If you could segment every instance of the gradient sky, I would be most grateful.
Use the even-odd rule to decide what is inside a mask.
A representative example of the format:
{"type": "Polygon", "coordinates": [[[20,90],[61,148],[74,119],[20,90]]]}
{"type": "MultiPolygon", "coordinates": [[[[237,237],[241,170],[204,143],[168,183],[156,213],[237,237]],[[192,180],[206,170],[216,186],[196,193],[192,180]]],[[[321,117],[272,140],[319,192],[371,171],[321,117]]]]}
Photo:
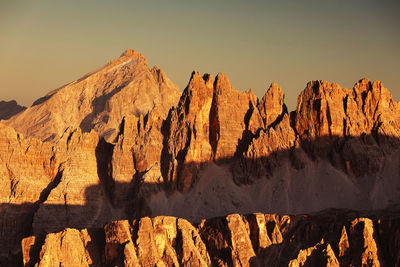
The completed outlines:
{"type": "Polygon", "coordinates": [[[294,108],[299,92],[304,89],[307,81],[321,79],[338,83],[345,87],[352,87],[357,80],[363,77],[381,80],[390,89],[396,100],[400,99],[400,87],[397,80],[400,75],[400,5],[398,0],[331,0],[246,1],[226,0],[202,1],[153,0],[139,1],[117,0],[37,0],[0,0],[0,100],[15,100],[24,105],[31,105],[33,101],[49,91],[74,80],[116,58],[127,48],[132,48],[144,54],[150,65],[158,65],[183,91],[193,70],[215,75],[219,72],[226,72],[235,88],[244,91],[251,88],[260,98],[272,81],[277,82],[285,92],[286,102],[290,109],[294,108]]]}

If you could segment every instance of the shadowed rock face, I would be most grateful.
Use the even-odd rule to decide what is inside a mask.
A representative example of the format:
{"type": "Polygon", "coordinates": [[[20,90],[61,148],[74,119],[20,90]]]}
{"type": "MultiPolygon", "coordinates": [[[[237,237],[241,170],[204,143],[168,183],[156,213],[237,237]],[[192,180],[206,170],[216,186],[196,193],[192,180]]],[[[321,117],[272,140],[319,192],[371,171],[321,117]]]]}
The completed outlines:
{"type": "Polygon", "coordinates": [[[25,136],[32,137],[47,141],[57,141],[68,127],[79,128],[84,132],[89,132],[93,129],[101,136],[112,142],[118,132],[118,127],[123,117],[127,115],[133,115],[137,117],[144,115],[152,109],[157,109],[161,115],[166,115],[171,106],[177,103],[180,93],[176,85],[167,78],[163,70],[156,67],[149,69],[147,61],[144,56],[133,50],[126,50],[119,58],[111,61],[103,67],[86,75],[79,79],[51,92],[44,97],[38,100],[29,108],[11,119],[5,123],[14,128],[25,136]]]}
{"type": "Polygon", "coordinates": [[[210,219],[234,213],[250,214],[255,212],[281,214],[306,214],[329,208],[368,210],[384,209],[400,202],[400,138],[399,105],[381,83],[362,79],[350,90],[322,81],[309,82],[299,97],[297,109],[289,113],[284,102],[284,94],[277,84],[271,84],[261,101],[251,92],[239,92],[232,87],[227,76],[221,73],[214,77],[194,72],[177,105],[169,109],[162,98],[172,100],[175,91],[163,72],[157,68],[149,70],[143,56],[134,51],[129,51],[103,68],[51,93],[5,123],[18,125],[31,117],[24,134],[46,139],[51,133],[52,143],[29,137],[24,137],[11,127],[0,123],[0,234],[1,260],[22,262],[21,253],[41,263],[62,261],[74,266],[76,260],[82,263],[133,264],[140,263],[176,265],[196,262],[200,265],[244,265],[255,262],[261,265],[277,261],[282,265],[301,266],[324,262],[360,265],[352,259],[362,260],[377,249],[384,251],[372,259],[374,263],[394,254],[391,247],[385,247],[379,238],[390,239],[385,230],[376,238],[382,229],[376,221],[372,224],[362,216],[346,216],[350,220],[337,222],[331,218],[329,224],[342,239],[334,241],[325,236],[329,229],[319,223],[310,222],[320,233],[314,238],[314,228],[302,236],[301,224],[294,224],[290,233],[296,236],[292,245],[278,245],[274,253],[258,249],[285,239],[283,224],[277,226],[282,236],[264,215],[244,216],[232,215],[222,219],[210,219]],[[358,247],[347,257],[346,243],[361,242],[368,237],[368,241],[358,247]],[[52,101],[62,101],[64,107],[48,114],[52,101]],[[147,88],[158,92],[147,106],[147,88]],[[140,217],[166,215],[182,218],[139,219],[140,217]],[[127,220],[131,223],[111,223],[105,231],[97,231],[109,222],[127,220]],[[74,254],[66,254],[75,242],[81,242],[74,254]],[[351,231],[364,237],[349,237],[351,231]],[[117,237],[111,233],[130,232],[117,237]],[[72,229],[98,229],[93,232],[72,229]],[[266,227],[254,228],[255,222],[266,227]],[[358,248],[371,248],[365,253],[358,248]],[[168,231],[168,240],[162,236],[168,231]]]}
{"type": "Polygon", "coordinates": [[[7,120],[26,109],[27,108],[19,105],[18,105],[16,101],[14,100],[10,101],[0,101],[0,120],[7,120]]]}

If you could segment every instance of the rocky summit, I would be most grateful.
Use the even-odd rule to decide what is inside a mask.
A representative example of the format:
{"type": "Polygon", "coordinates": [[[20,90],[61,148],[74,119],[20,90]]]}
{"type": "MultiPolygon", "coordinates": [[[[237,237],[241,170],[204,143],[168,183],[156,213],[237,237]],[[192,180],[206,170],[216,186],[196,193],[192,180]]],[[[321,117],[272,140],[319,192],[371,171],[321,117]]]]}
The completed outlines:
{"type": "Polygon", "coordinates": [[[235,89],[226,75],[221,72],[215,76],[193,72],[182,94],[159,67],[150,69],[144,56],[133,50],[127,50],[119,58],[73,82],[49,93],[24,110],[14,102],[0,107],[0,114],[6,114],[0,124],[0,265],[11,266],[274,266],[398,266],[400,262],[399,223],[400,183],[400,105],[380,81],[360,80],[349,90],[337,84],[319,80],[309,82],[299,96],[296,110],[289,111],[284,101],[284,92],[277,83],[270,84],[261,100],[250,91],[244,92],[235,89]]]}
{"type": "Polygon", "coordinates": [[[49,93],[45,96],[35,101],[32,106],[4,123],[10,126],[27,137],[34,137],[44,141],[57,141],[61,136],[67,127],[79,128],[84,132],[89,132],[93,129],[101,136],[108,140],[112,141],[118,131],[118,127],[123,117],[127,115],[132,115],[138,117],[147,113],[151,110],[156,109],[163,115],[167,114],[170,107],[176,103],[179,98],[180,93],[176,85],[167,78],[164,71],[155,66],[150,70],[146,58],[135,50],[127,50],[118,58],[111,61],[103,67],[87,74],[79,79],[49,93]]]}

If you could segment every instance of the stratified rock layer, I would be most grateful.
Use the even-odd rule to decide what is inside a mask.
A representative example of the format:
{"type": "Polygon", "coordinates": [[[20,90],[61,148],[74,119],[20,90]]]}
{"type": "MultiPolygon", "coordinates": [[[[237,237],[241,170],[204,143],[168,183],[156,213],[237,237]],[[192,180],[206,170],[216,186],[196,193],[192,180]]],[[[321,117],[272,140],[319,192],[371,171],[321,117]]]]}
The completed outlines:
{"type": "Polygon", "coordinates": [[[58,233],[49,234],[45,237],[29,237],[22,240],[23,261],[25,266],[57,266],[61,264],[79,266],[255,266],[395,266],[400,258],[399,236],[395,234],[400,231],[399,213],[390,211],[385,215],[371,215],[364,217],[354,212],[335,210],[328,210],[317,214],[289,216],[256,213],[244,216],[233,214],[220,218],[205,220],[198,224],[192,224],[185,220],[173,217],[161,216],[153,218],[146,217],[130,222],[126,220],[113,222],[106,224],[103,231],[66,229],[58,233]]]}

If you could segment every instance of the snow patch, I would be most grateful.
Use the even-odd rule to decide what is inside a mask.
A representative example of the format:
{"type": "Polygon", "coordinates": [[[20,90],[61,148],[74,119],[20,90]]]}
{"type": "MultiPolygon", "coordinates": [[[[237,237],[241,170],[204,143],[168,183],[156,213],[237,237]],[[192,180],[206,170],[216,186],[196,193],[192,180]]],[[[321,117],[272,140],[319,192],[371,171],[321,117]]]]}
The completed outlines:
{"type": "Polygon", "coordinates": [[[138,60],[134,59],[131,59],[131,60],[124,62],[121,63],[113,67],[106,71],[106,73],[108,73],[114,71],[114,70],[123,68],[128,66],[136,62],[138,60]]]}

